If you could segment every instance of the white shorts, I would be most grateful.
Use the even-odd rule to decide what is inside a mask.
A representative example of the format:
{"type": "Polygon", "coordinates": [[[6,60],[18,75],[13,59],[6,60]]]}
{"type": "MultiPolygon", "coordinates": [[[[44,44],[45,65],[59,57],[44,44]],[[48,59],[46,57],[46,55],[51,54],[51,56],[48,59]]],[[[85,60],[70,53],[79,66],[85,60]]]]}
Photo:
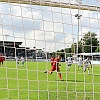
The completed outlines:
{"type": "Polygon", "coordinates": [[[24,61],[22,61],[22,64],[24,64],[24,61]]]}
{"type": "Polygon", "coordinates": [[[78,63],[78,66],[82,66],[82,63],[78,63]]]}
{"type": "Polygon", "coordinates": [[[71,66],[72,64],[72,62],[68,62],[68,66],[71,66]]]}
{"type": "Polygon", "coordinates": [[[88,68],[89,68],[89,65],[86,65],[83,67],[88,68]]]}

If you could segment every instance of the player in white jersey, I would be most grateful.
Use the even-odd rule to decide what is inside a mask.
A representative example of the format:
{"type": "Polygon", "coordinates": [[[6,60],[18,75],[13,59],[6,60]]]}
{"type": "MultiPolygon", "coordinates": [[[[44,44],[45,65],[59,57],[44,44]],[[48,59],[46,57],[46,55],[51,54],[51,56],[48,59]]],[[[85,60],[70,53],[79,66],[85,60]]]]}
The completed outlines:
{"type": "Polygon", "coordinates": [[[24,66],[25,60],[23,56],[21,57],[22,65],[23,66],[24,66]]]}
{"type": "Polygon", "coordinates": [[[19,66],[19,59],[20,58],[16,57],[16,64],[18,68],[19,66]]]}
{"type": "Polygon", "coordinates": [[[91,69],[92,67],[91,62],[88,57],[84,62],[84,71],[85,73],[86,69],[88,69],[88,73],[90,76],[90,68],[89,68],[91,64],[91,69]]]}
{"type": "Polygon", "coordinates": [[[72,62],[72,57],[68,57],[67,60],[67,72],[69,70],[71,66],[73,61],[72,62]]]}
{"type": "MultiPolygon", "coordinates": [[[[79,72],[79,67],[82,67],[83,66],[83,62],[81,54],[80,57],[78,59],[78,70],[79,72]]],[[[83,72],[83,69],[82,70],[83,72]]]]}

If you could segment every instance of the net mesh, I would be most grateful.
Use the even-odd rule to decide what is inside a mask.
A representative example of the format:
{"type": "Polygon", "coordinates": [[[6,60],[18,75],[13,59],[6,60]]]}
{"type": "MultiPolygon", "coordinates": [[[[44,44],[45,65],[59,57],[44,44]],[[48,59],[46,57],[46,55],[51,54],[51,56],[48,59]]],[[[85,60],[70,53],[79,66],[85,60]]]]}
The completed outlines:
{"type": "Polygon", "coordinates": [[[0,0],[0,62],[0,100],[6,100],[10,99],[15,100],[99,100],[100,94],[100,67],[99,69],[100,61],[100,1],[98,0],[39,0],[0,0]],[[52,55],[56,56],[59,55],[61,56],[60,69],[62,75],[63,81],[60,80],[56,71],[51,75],[43,72],[51,69],[50,59],[52,55]],[[84,65],[83,67],[78,67],[78,60],[80,55],[82,56],[82,60],[85,62],[86,58],[89,57],[92,65],[89,69],[87,68],[85,73],[84,65]],[[72,60],[72,64],[73,65],[69,66],[68,58],[71,62],[72,60]],[[2,60],[3,56],[5,59],[2,64],[2,60]]]}

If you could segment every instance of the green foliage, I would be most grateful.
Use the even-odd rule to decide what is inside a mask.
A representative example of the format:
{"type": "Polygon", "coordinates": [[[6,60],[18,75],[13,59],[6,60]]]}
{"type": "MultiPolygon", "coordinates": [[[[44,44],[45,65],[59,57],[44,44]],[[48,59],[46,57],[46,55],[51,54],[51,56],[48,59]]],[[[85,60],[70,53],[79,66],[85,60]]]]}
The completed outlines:
{"type": "Polygon", "coordinates": [[[97,47],[99,44],[98,45],[99,42],[96,37],[97,35],[95,33],[88,31],[90,32],[86,33],[85,34],[82,40],[84,41],[82,41],[84,44],[84,52],[88,53],[93,52],[95,52],[97,48],[97,47]]]}
{"type": "Polygon", "coordinates": [[[57,52],[61,57],[63,60],[65,57],[65,52],[62,48],[61,50],[58,50],[57,52]]]}
{"type": "Polygon", "coordinates": [[[100,47],[99,45],[95,51],[96,52],[100,52],[100,47]]]}
{"type": "MultiPolygon", "coordinates": [[[[78,53],[82,53],[83,52],[87,53],[94,52],[100,52],[99,42],[96,36],[98,36],[93,32],[88,31],[90,32],[86,33],[83,33],[86,35],[82,36],[84,37],[80,39],[82,40],[78,41],[78,53]]],[[[65,53],[67,53],[66,57],[71,56],[71,53],[76,53],[77,51],[77,43],[73,43],[71,46],[71,48],[65,48],[65,53]]],[[[58,52],[62,52],[63,53],[64,52],[63,49],[62,50],[58,50],[58,52]]],[[[65,55],[63,54],[62,53],[62,58],[65,58],[63,56],[65,55]]]]}

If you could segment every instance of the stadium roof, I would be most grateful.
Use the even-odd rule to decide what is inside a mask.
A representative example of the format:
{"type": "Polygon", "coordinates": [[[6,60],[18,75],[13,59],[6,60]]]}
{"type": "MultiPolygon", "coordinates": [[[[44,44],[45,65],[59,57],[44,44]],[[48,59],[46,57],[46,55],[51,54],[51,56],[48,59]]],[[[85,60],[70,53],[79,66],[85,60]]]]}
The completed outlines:
{"type": "Polygon", "coordinates": [[[0,45],[5,46],[15,46],[13,45],[18,46],[22,44],[22,42],[18,42],[8,41],[0,41],[0,45]]]}
{"type": "Polygon", "coordinates": [[[76,3],[64,2],[57,2],[50,0],[0,0],[2,2],[14,3],[21,4],[27,4],[36,5],[45,6],[56,7],[65,8],[78,9],[83,10],[96,11],[100,12],[100,6],[94,5],[89,5],[76,3]]]}
{"type": "Polygon", "coordinates": [[[80,55],[89,56],[100,56],[100,52],[95,52],[97,53],[80,53],[80,55]]]}

